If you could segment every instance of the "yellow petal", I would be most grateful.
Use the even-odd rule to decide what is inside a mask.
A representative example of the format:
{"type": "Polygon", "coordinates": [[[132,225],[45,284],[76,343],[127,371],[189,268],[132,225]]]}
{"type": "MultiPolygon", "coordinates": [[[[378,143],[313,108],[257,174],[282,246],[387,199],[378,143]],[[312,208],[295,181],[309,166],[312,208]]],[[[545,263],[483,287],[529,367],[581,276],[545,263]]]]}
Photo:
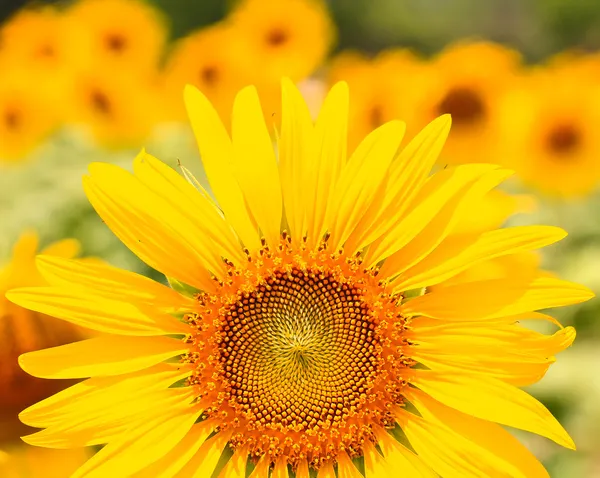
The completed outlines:
{"type": "Polygon", "coordinates": [[[187,84],[184,91],[184,97],[187,110],[202,158],[202,162],[213,193],[224,213],[226,219],[232,226],[246,247],[252,251],[256,250],[261,247],[258,232],[252,222],[246,207],[244,197],[232,169],[234,155],[231,140],[218,115],[208,99],[199,90],[187,84]]]}
{"type": "Polygon", "coordinates": [[[65,258],[72,258],[78,255],[81,249],[81,244],[75,239],[64,239],[50,245],[42,250],[41,254],[60,257],[65,258]]]}
{"type": "Polygon", "coordinates": [[[317,474],[318,478],[336,478],[335,472],[334,469],[333,464],[332,462],[328,462],[321,466],[317,474]]]}
{"type": "Polygon", "coordinates": [[[200,448],[196,452],[194,456],[180,472],[175,475],[175,478],[211,478],[214,472],[221,455],[231,436],[232,432],[231,430],[219,432],[204,442],[200,448]]]}
{"type": "Polygon", "coordinates": [[[442,403],[472,416],[510,426],[548,437],[563,446],[574,449],[575,445],[567,433],[553,416],[542,404],[525,392],[515,387],[498,380],[481,375],[464,372],[449,373],[445,371],[421,370],[415,369],[411,383],[442,403]]]}
{"type": "MultiPolygon", "coordinates": [[[[265,454],[260,458],[251,474],[250,473],[249,478],[268,478],[269,472],[270,461],[269,456],[265,454]]],[[[180,477],[183,478],[185,477],[180,477]]]]}
{"type": "Polygon", "coordinates": [[[273,470],[271,474],[271,478],[288,478],[288,471],[286,458],[282,455],[276,462],[273,470]]]}
{"type": "Polygon", "coordinates": [[[384,457],[377,451],[373,444],[366,440],[363,445],[363,449],[365,472],[365,478],[386,478],[389,474],[388,470],[389,466],[385,461],[384,457]]]}
{"type": "Polygon", "coordinates": [[[215,291],[215,286],[206,267],[207,261],[200,255],[196,245],[185,240],[185,221],[162,202],[141,187],[132,188],[130,183],[125,190],[123,181],[112,183],[111,174],[103,177],[101,186],[88,176],[83,178],[84,189],[91,204],[117,237],[144,262],[168,276],[174,277],[199,289],[210,291],[215,291]]]}
{"type": "Polygon", "coordinates": [[[178,311],[182,309],[191,311],[197,304],[194,300],[179,294],[170,288],[141,275],[100,263],[93,263],[48,256],[37,256],[36,263],[41,274],[51,285],[66,288],[79,288],[91,293],[114,300],[151,305],[160,309],[178,311]]]}
{"type": "Polygon", "coordinates": [[[119,401],[114,400],[102,402],[98,399],[101,393],[83,405],[88,406],[93,400],[96,409],[88,410],[86,414],[83,408],[77,410],[75,404],[71,404],[70,412],[40,431],[22,438],[27,444],[51,448],[70,448],[110,443],[118,443],[124,434],[128,432],[130,427],[147,423],[149,416],[155,416],[157,410],[169,410],[184,406],[188,408],[193,408],[189,404],[193,397],[193,390],[188,387],[182,388],[168,388],[125,397],[119,401]]]}
{"type": "Polygon", "coordinates": [[[418,454],[432,469],[445,478],[479,478],[483,477],[496,478],[505,478],[511,475],[503,468],[504,462],[446,427],[433,421],[429,421],[401,410],[398,417],[402,428],[414,449],[418,454]]]}
{"type": "Polygon", "coordinates": [[[301,240],[305,232],[306,220],[306,207],[305,203],[307,178],[311,175],[312,158],[311,158],[314,129],[308,108],[301,94],[294,84],[285,77],[282,81],[282,112],[281,135],[279,143],[279,166],[281,186],[287,221],[292,239],[297,243],[301,240]]]}
{"type": "MultiPolygon", "coordinates": [[[[335,252],[348,238],[366,212],[377,192],[381,187],[393,158],[397,152],[401,140],[405,130],[405,124],[399,121],[392,121],[380,127],[367,136],[359,145],[352,155],[347,164],[343,167],[328,205],[328,217],[326,223],[331,226],[330,244],[335,252]]],[[[346,251],[351,256],[355,251],[346,251]]]]}
{"type": "Polygon", "coordinates": [[[408,290],[437,284],[450,278],[472,266],[481,262],[505,255],[527,251],[543,247],[563,239],[566,235],[565,231],[557,227],[547,226],[521,226],[492,231],[484,233],[469,246],[461,250],[451,237],[444,241],[426,258],[402,274],[394,283],[394,290],[408,290]]]}
{"type": "Polygon", "coordinates": [[[381,428],[375,428],[376,436],[378,440],[385,459],[385,463],[390,473],[397,473],[403,476],[409,476],[413,478],[437,478],[438,475],[432,470],[414,453],[401,444],[386,431],[381,428]]]}
{"type": "Polygon", "coordinates": [[[365,259],[367,267],[376,263],[400,250],[420,233],[439,214],[441,209],[443,214],[448,216],[446,228],[440,230],[435,230],[431,246],[435,247],[436,242],[441,241],[440,234],[448,234],[453,224],[458,219],[457,210],[464,201],[469,201],[474,192],[486,192],[508,176],[509,172],[501,170],[496,170],[495,166],[474,164],[470,164],[440,171],[429,179],[415,199],[413,207],[407,211],[406,215],[402,218],[393,210],[389,211],[388,224],[389,230],[368,249],[365,259]],[[445,204],[452,201],[452,206],[446,210],[442,209],[445,204]]]}
{"type": "Polygon", "coordinates": [[[329,226],[326,222],[326,211],[342,169],[346,161],[347,147],[348,106],[349,100],[348,85],[344,82],[340,82],[333,86],[324,101],[315,126],[314,138],[313,163],[311,167],[311,174],[306,184],[307,232],[310,246],[316,246],[329,226]]]}
{"type": "Polygon", "coordinates": [[[19,418],[22,422],[33,427],[41,428],[63,423],[69,420],[88,420],[95,417],[103,416],[109,410],[117,409],[123,411],[125,402],[139,403],[144,397],[165,389],[177,381],[185,378],[191,374],[191,367],[162,363],[137,372],[115,376],[95,377],[81,382],[55,394],[31,406],[20,413],[19,418]]]}
{"type": "Polygon", "coordinates": [[[530,311],[579,303],[588,300],[594,296],[590,290],[583,286],[569,282],[547,277],[540,277],[533,279],[515,277],[507,279],[497,279],[449,286],[438,289],[419,297],[412,299],[402,306],[403,313],[410,316],[417,315],[438,319],[463,321],[492,319],[500,317],[524,313],[530,311]]]}
{"type": "Polygon", "coordinates": [[[216,426],[215,421],[204,421],[193,426],[186,435],[172,450],[157,461],[148,467],[135,474],[132,478],[171,478],[177,473],[193,458],[207,438],[216,426]]]}
{"type": "Polygon", "coordinates": [[[337,462],[337,474],[338,478],[362,478],[363,476],[358,470],[346,452],[342,451],[338,453],[337,462]]]}
{"type": "Polygon", "coordinates": [[[149,306],[141,304],[134,305],[124,302],[110,300],[89,294],[85,294],[80,291],[51,287],[18,288],[8,292],[6,296],[9,300],[22,307],[65,320],[78,325],[102,332],[120,335],[129,335],[150,336],[174,334],[185,334],[189,332],[189,327],[168,314],[162,313],[149,306]]]}
{"type": "Polygon", "coordinates": [[[239,240],[205,190],[198,183],[195,187],[169,167],[157,159],[143,151],[134,162],[134,172],[137,178],[147,187],[180,212],[192,223],[200,229],[200,233],[210,239],[213,246],[218,252],[218,257],[226,257],[233,262],[241,262],[245,260],[239,240]]]}
{"type": "Polygon", "coordinates": [[[191,406],[186,402],[172,404],[168,409],[157,409],[158,415],[148,419],[140,425],[127,430],[120,439],[109,443],[73,474],[71,478],[97,478],[111,476],[130,476],[153,463],[165,455],[177,445],[187,434],[200,414],[200,410],[191,406]]]}
{"type": "Polygon", "coordinates": [[[219,474],[219,478],[246,478],[246,470],[248,458],[248,449],[245,447],[241,447],[236,450],[231,458],[223,468],[219,474]]]}
{"type": "Polygon", "coordinates": [[[308,463],[306,459],[302,460],[301,460],[296,471],[296,478],[309,478],[309,468],[308,463]]]}
{"type": "Polygon", "coordinates": [[[282,199],[278,168],[273,144],[266,126],[257,91],[255,87],[246,87],[237,94],[234,102],[232,120],[232,132],[234,159],[234,173],[253,217],[267,241],[273,250],[278,246],[280,238],[280,228],[282,216],[282,199]]]}
{"type": "Polygon", "coordinates": [[[165,337],[138,337],[134,338],[118,336],[103,336],[43,350],[26,353],[19,357],[19,364],[23,370],[36,377],[51,379],[72,379],[106,375],[117,375],[144,369],[173,357],[186,351],[188,347],[183,341],[165,337]]]}
{"type": "Polygon", "coordinates": [[[410,141],[390,167],[387,190],[380,202],[374,202],[357,228],[356,235],[351,239],[355,249],[360,249],[383,235],[389,228],[389,219],[390,211],[394,211],[395,219],[402,218],[429,175],[432,168],[435,163],[444,144],[450,129],[451,121],[449,115],[443,115],[430,123],[410,141]]]}
{"type": "Polygon", "coordinates": [[[548,473],[537,459],[513,436],[499,425],[478,419],[450,408],[433,399],[418,389],[410,388],[407,398],[413,403],[424,418],[439,425],[445,426],[471,442],[471,447],[485,450],[484,454],[478,453],[479,460],[483,458],[489,453],[505,461],[497,473],[507,472],[514,478],[549,478],[548,473]]]}

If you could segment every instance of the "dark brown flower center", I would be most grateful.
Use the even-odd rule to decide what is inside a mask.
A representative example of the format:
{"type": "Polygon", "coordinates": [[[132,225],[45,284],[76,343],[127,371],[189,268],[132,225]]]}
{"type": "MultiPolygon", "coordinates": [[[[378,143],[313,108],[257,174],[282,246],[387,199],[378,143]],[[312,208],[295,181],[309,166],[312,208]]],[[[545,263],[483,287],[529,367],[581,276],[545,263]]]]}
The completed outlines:
{"type": "Polygon", "coordinates": [[[121,53],[126,49],[127,45],[127,40],[122,34],[114,33],[106,36],[106,40],[105,40],[107,48],[112,51],[116,53],[121,53]]]}
{"type": "Polygon", "coordinates": [[[486,111],[485,106],[479,94],[470,88],[462,87],[458,87],[450,90],[439,104],[438,109],[438,114],[450,114],[454,125],[459,126],[471,126],[479,122],[484,119],[486,111]]]}
{"type": "Polygon", "coordinates": [[[21,128],[22,124],[22,116],[18,110],[12,108],[8,108],[10,109],[5,110],[3,117],[3,122],[7,130],[15,132],[21,128]]]}
{"type": "Polygon", "coordinates": [[[546,146],[550,152],[557,156],[563,157],[576,151],[581,144],[582,139],[580,130],[573,124],[567,123],[565,124],[561,124],[551,129],[546,139],[546,146]]]}
{"type": "Polygon", "coordinates": [[[113,110],[111,102],[107,94],[99,89],[96,89],[91,92],[90,98],[92,107],[95,111],[101,115],[106,116],[110,116],[113,110]]]}
{"type": "Polygon", "coordinates": [[[218,82],[219,78],[219,71],[216,66],[208,65],[201,69],[200,74],[200,79],[203,84],[209,86],[214,86],[218,82]]]}
{"type": "Polygon", "coordinates": [[[277,47],[281,46],[286,43],[289,39],[288,33],[284,30],[279,28],[275,28],[268,33],[266,38],[267,42],[270,46],[277,47]]]}

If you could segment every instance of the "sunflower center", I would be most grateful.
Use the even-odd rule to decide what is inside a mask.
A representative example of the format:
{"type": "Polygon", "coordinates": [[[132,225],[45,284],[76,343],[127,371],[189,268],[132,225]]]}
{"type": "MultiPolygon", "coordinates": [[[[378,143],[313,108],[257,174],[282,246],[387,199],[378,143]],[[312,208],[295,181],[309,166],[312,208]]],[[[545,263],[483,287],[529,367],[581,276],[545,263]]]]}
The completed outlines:
{"type": "Polygon", "coordinates": [[[268,32],[266,39],[267,42],[270,46],[277,47],[281,46],[287,42],[289,38],[289,36],[287,32],[280,28],[275,28],[268,32]]]}
{"type": "Polygon", "coordinates": [[[12,131],[16,131],[20,129],[22,122],[22,117],[20,113],[14,109],[9,109],[4,112],[3,119],[4,124],[7,130],[12,131]]]}
{"type": "Polygon", "coordinates": [[[548,150],[558,156],[563,156],[572,153],[578,148],[581,143],[581,136],[579,130],[572,124],[563,124],[557,126],[551,130],[547,137],[547,146],[548,150]]]}
{"type": "Polygon", "coordinates": [[[104,116],[109,116],[112,112],[112,107],[111,102],[107,94],[100,90],[93,90],[90,96],[91,104],[94,110],[100,114],[104,116]]]}
{"type": "Polygon", "coordinates": [[[486,113],[484,104],[479,94],[471,89],[466,87],[458,87],[450,90],[439,104],[438,109],[438,114],[451,114],[454,125],[459,125],[470,126],[482,120],[486,113]]]}
{"type": "Polygon", "coordinates": [[[106,36],[105,41],[107,48],[112,51],[116,53],[120,53],[126,49],[127,43],[127,39],[122,35],[117,33],[113,33],[106,36]]]}
{"type": "Polygon", "coordinates": [[[384,113],[383,108],[380,104],[375,104],[370,110],[368,118],[369,118],[369,123],[372,128],[375,129],[382,125],[384,122],[384,113]]]}
{"type": "Polygon", "coordinates": [[[272,428],[288,427],[299,430],[306,430],[317,425],[330,425],[347,417],[350,410],[359,406],[365,398],[377,368],[379,339],[374,332],[375,326],[369,314],[369,306],[363,299],[361,290],[355,286],[339,283],[333,276],[314,270],[301,271],[295,268],[291,273],[277,272],[247,296],[237,301],[225,315],[222,328],[223,340],[220,349],[220,358],[229,383],[231,395],[245,413],[251,414],[256,422],[272,428]]]}
{"type": "Polygon", "coordinates": [[[200,79],[203,84],[210,86],[212,86],[216,84],[219,78],[219,73],[218,68],[214,66],[208,65],[201,69],[200,74],[200,79]]]}
{"type": "Polygon", "coordinates": [[[315,470],[343,450],[352,457],[361,456],[364,442],[373,440],[373,426],[390,427],[394,424],[389,407],[403,404],[404,371],[415,363],[403,356],[405,318],[397,311],[401,297],[389,295],[376,277],[376,271],[361,269],[359,259],[326,252],[326,248],[310,252],[303,246],[294,249],[285,239],[275,253],[265,248],[256,256],[249,256],[247,265],[239,268],[230,263],[230,278],[216,295],[198,295],[201,311],[186,317],[193,331],[187,339],[191,346],[183,361],[197,364],[188,384],[196,388],[197,400],[205,406],[205,418],[219,418],[220,429],[231,429],[230,447],[247,449],[256,461],[267,453],[272,464],[282,455],[293,469],[305,458],[315,470]]]}

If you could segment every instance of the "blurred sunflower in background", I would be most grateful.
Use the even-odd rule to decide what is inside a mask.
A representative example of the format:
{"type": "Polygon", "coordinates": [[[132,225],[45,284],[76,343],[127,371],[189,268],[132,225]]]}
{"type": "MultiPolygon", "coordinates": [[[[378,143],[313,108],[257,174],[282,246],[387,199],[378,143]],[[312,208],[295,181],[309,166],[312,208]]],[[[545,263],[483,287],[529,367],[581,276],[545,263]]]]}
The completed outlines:
{"type": "Polygon", "coordinates": [[[87,128],[99,144],[112,149],[134,147],[148,138],[161,115],[161,106],[156,93],[156,86],[147,81],[142,82],[126,71],[114,71],[99,67],[92,71],[79,74],[74,81],[74,86],[70,95],[72,107],[68,113],[71,122],[87,128]]]}
{"type": "Polygon", "coordinates": [[[168,35],[167,23],[163,14],[149,3],[141,0],[78,0],[68,9],[65,16],[68,21],[79,28],[90,46],[82,60],[87,66],[99,63],[108,71],[125,70],[142,75],[150,75],[155,74],[162,58],[168,35]]]}
{"type": "Polygon", "coordinates": [[[174,119],[181,120],[185,118],[185,108],[182,97],[181,92],[186,84],[193,84],[209,97],[219,112],[225,117],[230,111],[234,96],[235,89],[244,83],[244,78],[248,76],[239,66],[235,52],[235,44],[243,39],[237,38],[237,31],[228,24],[220,23],[193,33],[178,41],[173,47],[166,64],[163,75],[163,85],[165,93],[165,102],[168,115],[174,119]]]}
{"type": "Polygon", "coordinates": [[[59,126],[62,112],[55,108],[51,98],[42,91],[37,89],[29,76],[15,72],[0,76],[0,163],[4,161],[17,161],[22,159],[51,135],[59,126]]]}
{"type": "Polygon", "coordinates": [[[414,96],[406,93],[416,89],[421,64],[415,55],[407,50],[387,50],[371,60],[357,52],[343,52],[332,60],[327,80],[330,86],[341,80],[348,82],[351,99],[349,117],[349,150],[353,151],[363,138],[372,130],[393,119],[401,119],[411,125],[414,108],[414,96]]]}
{"type": "Polygon", "coordinates": [[[450,114],[453,119],[453,129],[441,159],[442,163],[499,162],[499,158],[493,156],[502,140],[499,127],[500,109],[506,94],[510,91],[512,83],[516,80],[520,65],[520,58],[518,53],[500,45],[486,42],[462,42],[448,46],[430,62],[426,64],[427,70],[419,78],[419,88],[413,94],[420,98],[416,110],[422,116],[417,122],[420,126],[441,114],[450,114]]]}
{"type": "MultiPolygon", "coordinates": [[[[14,246],[13,254],[9,261],[0,268],[0,360],[0,464],[0,476],[7,478],[42,477],[47,478],[64,478],[72,473],[93,454],[87,449],[63,450],[53,450],[29,446],[20,441],[20,436],[33,430],[20,422],[16,416],[20,410],[70,385],[74,381],[60,380],[52,382],[37,379],[24,372],[18,365],[18,358],[20,354],[46,347],[63,345],[89,336],[89,332],[75,325],[59,321],[52,317],[18,307],[4,298],[6,291],[15,287],[48,285],[35,264],[35,256],[38,252],[39,242],[36,232],[28,231],[22,235],[14,246]]],[[[79,245],[77,241],[67,239],[52,243],[40,252],[51,257],[73,258],[79,253],[79,245]]]]}
{"type": "Polygon", "coordinates": [[[519,88],[515,88],[504,103],[503,128],[504,146],[499,150],[504,152],[505,163],[516,170],[523,181],[549,195],[563,198],[584,197],[596,190],[600,184],[600,139],[597,126],[600,122],[600,79],[585,75],[575,66],[565,65],[561,67],[540,70],[523,79],[519,88]]]}

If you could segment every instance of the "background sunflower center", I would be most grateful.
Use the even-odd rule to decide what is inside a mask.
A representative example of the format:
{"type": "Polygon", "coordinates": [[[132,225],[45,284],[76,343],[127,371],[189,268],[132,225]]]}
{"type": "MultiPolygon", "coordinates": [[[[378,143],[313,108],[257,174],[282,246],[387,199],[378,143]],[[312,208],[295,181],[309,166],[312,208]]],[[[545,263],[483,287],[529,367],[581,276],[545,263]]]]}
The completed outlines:
{"type": "Polygon", "coordinates": [[[479,94],[475,91],[466,87],[457,87],[449,91],[440,103],[438,109],[438,114],[451,114],[454,125],[471,125],[480,121],[485,117],[485,106],[479,94]]]}
{"type": "Polygon", "coordinates": [[[572,124],[562,124],[552,128],[547,137],[547,146],[551,153],[561,156],[574,152],[581,145],[581,135],[577,128],[572,124]]]}

